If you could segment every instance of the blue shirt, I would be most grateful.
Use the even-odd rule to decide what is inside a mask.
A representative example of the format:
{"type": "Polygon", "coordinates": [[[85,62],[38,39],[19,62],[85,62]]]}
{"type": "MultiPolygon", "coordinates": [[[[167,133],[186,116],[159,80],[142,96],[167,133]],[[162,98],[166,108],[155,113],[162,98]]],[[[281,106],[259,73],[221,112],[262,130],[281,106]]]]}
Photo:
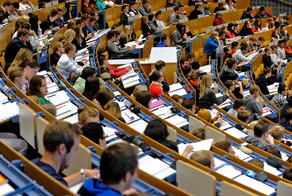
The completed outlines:
{"type": "Polygon", "coordinates": [[[123,195],[119,192],[113,189],[109,186],[102,184],[101,183],[99,179],[89,179],[85,181],[85,182],[81,188],[78,192],[79,195],[84,196],[121,196],[123,195]]]}
{"type": "Polygon", "coordinates": [[[66,186],[68,186],[67,182],[55,171],[53,167],[48,164],[41,162],[39,158],[35,158],[37,159],[33,159],[32,162],[44,171],[60,182],[66,186]]]}
{"type": "Polygon", "coordinates": [[[206,42],[204,46],[204,52],[208,53],[207,54],[207,55],[211,55],[212,53],[216,52],[216,48],[220,45],[218,45],[218,41],[216,39],[215,41],[210,37],[209,37],[206,42]]]}
{"type": "Polygon", "coordinates": [[[163,41],[159,41],[159,43],[155,46],[158,47],[168,47],[163,41]]]}

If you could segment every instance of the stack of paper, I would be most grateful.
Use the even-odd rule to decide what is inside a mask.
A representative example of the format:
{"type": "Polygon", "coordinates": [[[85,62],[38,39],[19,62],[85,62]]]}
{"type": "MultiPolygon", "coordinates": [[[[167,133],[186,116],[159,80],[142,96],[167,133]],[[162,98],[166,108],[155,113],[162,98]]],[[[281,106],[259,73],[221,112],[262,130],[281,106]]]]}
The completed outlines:
{"type": "Polygon", "coordinates": [[[140,133],[141,133],[143,134],[148,124],[147,122],[142,119],[138,120],[128,125],[129,126],[140,133]]]}
{"type": "Polygon", "coordinates": [[[231,99],[229,98],[226,100],[217,107],[222,108],[224,108],[228,106],[229,105],[231,105],[231,99]]]}
{"type": "Polygon", "coordinates": [[[271,112],[269,108],[267,107],[263,107],[265,108],[262,108],[263,113],[262,116],[266,116],[270,114],[271,114],[271,112]]]}
{"type": "Polygon", "coordinates": [[[178,145],[179,154],[183,154],[184,151],[187,146],[187,145],[191,145],[193,148],[193,152],[201,150],[210,150],[213,142],[213,138],[208,139],[197,142],[193,143],[188,143],[186,144],[182,143],[178,145]]]}
{"type": "Polygon", "coordinates": [[[226,162],[223,161],[215,157],[214,158],[214,166],[215,164],[214,169],[216,170],[224,166],[225,164],[226,166],[226,162]]]}
{"type": "Polygon", "coordinates": [[[46,95],[45,98],[51,102],[53,102],[51,103],[57,106],[67,102],[71,100],[70,99],[65,91],[61,90],[63,91],[59,91],[52,94],[46,95]]]}
{"type": "Polygon", "coordinates": [[[64,119],[62,119],[66,122],[68,122],[72,124],[78,123],[78,114],[76,114],[71,116],[70,116],[64,119]]]}
{"type": "Polygon", "coordinates": [[[208,65],[202,66],[199,68],[199,72],[202,73],[211,72],[211,68],[212,68],[210,64],[208,65]]]}
{"type": "Polygon", "coordinates": [[[189,124],[189,122],[184,118],[178,115],[176,115],[172,117],[166,119],[166,121],[174,125],[174,126],[181,127],[182,127],[189,124]]]}
{"type": "Polygon", "coordinates": [[[0,92],[0,104],[1,104],[8,101],[8,98],[4,93],[0,92]]]}
{"type": "Polygon", "coordinates": [[[103,130],[106,136],[106,141],[108,141],[116,137],[117,137],[115,133],[116,133],[117,130],[113,128],[109,127],[103,127],[103,130]]]}
{"type": "Polygon", "coordinates": [[[233,136],[234,137],[240,139],[238,138],[243,138],[247,136],[248,135],[238,129],[234,127],[229,129],[228,129],[224,131],[224,132],[229,134],[233,136]]]}
{"type": "Polygon", "coordinates": [[[2,111],[1,114],[0,118],[0,122],[6,120],[15,116],[19,115],[19,108],[17,103],[16,102],[10,103],[12,102],[8,102],[4,104],[0,104],[0,111],[2,111]],[[6,112],[3,112],[4,111],[6,112]]]}
{"type": "Polygon", "coordinates": [[[57,106],[57,112],[56,117],[57,119],[61,119],[71,115],[77,113],[78,109],[78,107],[72,103],[71,102],[67,102],[65,103],[57,106]]]}
{"type": "Polygon", "coordinates": [[[230,165],[226,165],[222,167],[215,171],[227,177],[232,179],[242,174],[242,172],[241,171],[236,169],[230,165]]]}

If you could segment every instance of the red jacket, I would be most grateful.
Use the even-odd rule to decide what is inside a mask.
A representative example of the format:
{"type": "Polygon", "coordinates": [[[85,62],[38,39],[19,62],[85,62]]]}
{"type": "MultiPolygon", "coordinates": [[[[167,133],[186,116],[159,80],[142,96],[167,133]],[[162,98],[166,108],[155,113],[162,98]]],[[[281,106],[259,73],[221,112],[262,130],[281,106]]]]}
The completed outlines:
{"type": "Polygon", "coordinates": [[[127,67],[121,68],[115,68],[110,65],[109,64],[107,68],[108,68],[110,72],[112,77],[115,78],[119,77],[127,73],[129,71],[125,68],[127,67]]]}
{"type": "Polygon", "coordinates": [[[290,46],[284,46],[285,53],[288,54],[292,53],[292,50],[290,46]]]}
{"type": "Polygon", "coordinates": [[[149,89],[149,90],[151,94],[153,99],[160,97],[158,96],[162,94],[163,94],[162,85],[160,82],[153,81],[151,84],[150,88],[149,89]]]}

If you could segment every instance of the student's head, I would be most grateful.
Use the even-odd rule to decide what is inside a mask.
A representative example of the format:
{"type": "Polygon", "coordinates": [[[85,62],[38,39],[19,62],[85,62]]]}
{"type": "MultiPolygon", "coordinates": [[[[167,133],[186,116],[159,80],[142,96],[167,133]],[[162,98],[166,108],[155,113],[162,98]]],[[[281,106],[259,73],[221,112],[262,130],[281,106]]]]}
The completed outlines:
{"type": "Polygon", "coordinates": [[[148,20],[151,21],[155,21],[156,19],[154,14],[152,12],[149,16],[148,14],[148,20]]]}
{"type": "Polygon", "coordinates": [[[158,119],[154,119],[149,122],[144,132],[145,135],[149,137],[158,142],[162,142],[162,141],[166,140],[169,135],[166,124],[162,121],[158,119]]]}
{"type": "Polygon", "coordinates": [[[164,80],[164,76],[159,72],[161,71],[154,71],[151,76],[152,80],[153,81],[162,82],[164,80]]]}
{"type": "Polygon", "coordinates": [[[246,11],[249,15],[250,14],[252,13],[252,7],[248,7],[246,11]]]}
{"type": "Polygon", "coordinates": [[[105,111],[106,109],[107,113],[114,117],[115,117],[124,122],[125,122],[125,121],[122,116],[119,104],[116,102],[110,101],[106,106],[105,111]]]}
{"type": "Polygon", "coordinates": [[[236,41],[235,41],[231,43],[231,48],[235,50],[237,50],[239,45],[240,44],[236,41]]]}
{"type": "Polygon", "coordinates": [[[200,97],[201,99],[204,95],[206,90],[207,90],[211,89],[212,83],[212,78],[209,74],[205,74],[205,76],[204,74],[201,80],[200,87],[199,99],[200,97]]]}
{"type": "Polygon", "coordinates": [[[259,95],[260,89],[257,85],[254,85],[250,86],[250,90],[249,88],[250,92],[250,97],[251,95],[254,99],[257,98],[259,95]]]}
{"type": "Polygon", "coordinates": [[[97,54],[98,52],[98,57],[101,56],[106,56],[107,58],[107,51],[103,48],[99,48],[97,54]]]}
{"type": "Polygon", "coordinates": [[[161,37],[161,41],[165,43],[167,46],[169,44],[170,40],[170,36],[165,34],[164,33],[161,37]]]}
{"type": "Polygon", "coordinates": [[[183,96],[181,96],[176,94],[171,97],[171,98],[179,104],[182,104],[184,99],[183,96]]]}
{"type": "Polygon", "coordinates": [[[245,100],[241,99],[236,99],[238,100],[235,100],[233,105],[233,109],[238,112],[238,111],[245,110],[245,107],[247,103],[245,100]]]}
{"type": "Polygon", "coordinates": [[[165,62],[161,60],[158,60],[155,64],[155,68],[156,70],[161,72],[162,73],[166,72],[165,71],[166,65],[165,67],[165,62]]]}
{"type": "Polygon", "coordinates": [[[186,24],[182,23],[177,23],[176,27],[178,31],[182,34],[184,34],[186,31],[186,24]]]}
{"type": "Polygon", "coordinates": [[[184,101],[183,99],[182,106],[184,107],[191,112],[194,113],[196,112],[196,105],[194,104],[196,104],[194,100],[192,99],[185,99],[184,101]]]}
{"type": "Polygon", "coordinates": [[[199,128],[194,130],[190,133],[196,137],[201,138],[199,139],[205,140],[206,138],[206,132],[203,128],[199,128]]]}
{"type": "Polygon", "coordinates": [[[286,84],[280,84],[278,88],[278,94],[282,94],[283,96],[287,96],[288,94],[288,88],[284,85],[286,84]]]}
{"type": "Polygon", "coordinates": [[[55,116],[56,116],[57,112],[57,110],[56,106],[52,104],[47,103],[41,106],[43,107],[43,108],[52,115],[55,116]]]}
{"type": "Polygon", "coordinates": [[[192,69],[191,65],[184,65],[186,66],[182,67],[182,71],[186,78],[190,77],[190,76],[192,73],[192,69]]]}
{"type": "Polygon", "coordinates": [[[195,8],[197,11],[201,11],[202,9],[200,4],[196,4],[195,7],[195,8]]]}
{"type": "Polygon", "coordinates": [[[280,152],[277,148],[270,146],[269,146],[266,151],[267,152],[281,159],[282,159],[281,153],[280,152]]]}
{"type": "Polygon", "coordinates": [[[53,52],[57,52],[55,53],[60,52],[62,54],[64,54],[65,50],[65,49],[64,45],[60,42],[55,42],[53,45],[53,52]]]}
{"type": "Polygon", "coordinates": [[[272,69],[268,67],[267,66],[264,70],[264,72],[263,72],[266,77],[266,78],[271,77],[272,73],[272,69]]]}
{"type": "Polygon", "coordinates": [[[211,39],[215,40],[217,36],[218,38],[219,34],[217,31],[214,31],[212,32],[210,38],[211,36],[211,39]]]}
{"type": "Polygon", "coordinates": [[[174,12],[178,14],[179,12],[179,7],[177,6],[175,6],[173,10],[174,10],[174,12]]]}
{"type": "Polygon", "coordinates": [[[235,88],[235,86],[232,80],[227,80],[226,82],[225,80],[225,85],[226,87],[229,91],[233,92],[235,88]]]}
{"type": "Polygon", "coordinates": [[[5,1],[3,5],[3,9],[4,7],[6,11],[10,11],[12,8],[13,3],[12,2],[8,0],[9,1],[5,1]]]}
{"type": "Polygon", "coordinates": [[[265,13],[265,8],[264,7],[260,7],[259,11],[261,15],[264,15],[265,13]]]}
{"type": "Polygon", "coordinates": [[[130,4],[129,4],[131,9],[135,10],[137,6],[137,2],[135,1],[131,1],[130,4]]]}
{"type": "Polygon", "coordinates": [[[29,31],[27,29],[23,28],[22,28],[18,31],[17,36],[21,42],[27,42],[28,41],[29,31]]]}
{"type": "Polygon", "coordinates": [[[266,47],[264,51],[265,51],[265,55],[266,54],[269,56],[272,52],[270,47],[266,47]]]}
{"type": "Polygon", "coordinates": [[[30,81],[29,90],[28,89],[27,95],[32,96],[30,95],[34,95],[44,98],[44,97],[47,93],[47,83],[45,77],[41,76],[33,76],[30,81]]]}
{"type": "Polygon", "coordinates": [[[260,36],[257,41],[257,45],[260,46],[265,42],[265,38],[261,36],[260,36]]]}
{"type": "Polygon", "coordinates": [[[139,85],[135,87],[133,91],[133,94],[130,96],[135,99],[136,99],[137,96],[139,92],[144,91],[148,91],[148,87],[145,85],[139,85]]]}
{"type": "Polygon", "coordinates": [[[75,37],[76,36],[76,32],[72,29],[67,29],[64,34],[65,37],[67,41],[67,43],[71,43],[75,37]]]}
{"type": "Polygon", "coordinates": [[[65,52],[68,56],[70,58],[75,58],[76,56],[76,46],[75,45],[70,43],[71,44],[67,44],[65,47],[65,52]]]}
{"type": "Polygon", "coordinates": [[[149,0],[143,0],[142,3],[143,6],[145,7],[149,7],[149,0]]]}
{"type": "Polygon", "coordinates": [[[272,54],[276,54],[277,52],[277,47],[274,45],[273,45],[270,47],[272,51],[272,54]]]}
{"type": "Polygon", "coordinates": [[[74,157],[79,146],[80,140],[81,130],[77,127],[67,122],[59,120],[57,120],[52,122],[46,127],[43,138],[43,142],[45,150],[45,154],[52,154],[54,155],[56,160],[60,161],[60,168],[63,169],[68,167],[71,161],[74,157]]]}
{"type": "Polygon", "coordinates": [[[275,140],[282,141],[282,140],[284,136],[284,130],[282,126],[278,125],[277,125],[273,127],[269,130],[269,133],[275,140]]]}
{"type": "Polygon", "coordinates": [[[102,88],[100,88],[96,96],[97,101],[98,101],[103,108],[105,108],[109,101],[111,101],[115,97],[112,91],[104,87],[102,88]]]}
{"type": "Polygon", "coordinates": [[[82,134],[86,137],[91,140],[95,143],[100,145],[101,147],[105,148],[106,146],[106,136],[104,132],[101,124],[95,122],[91,122],[82,126],[81,129],[83,133],[82,134]]]}
{"type": "Polygon", "coordinates": [[[98,90],[99,92],[100,86],[99,78],[90,76],[86,79],[85,86],[83,94],[85,97],[91,101],[94,99],[97,94],[98,90]]]}
{"type": "Polygon", "coordinates": [[[186,61],[188,61],[190,65],[194,62],[195,58],[195,55],[192,53],[187,53],[185,57],[186,61]]]}
{"type": "Polygon", "coordinates": [[[136,97],[136,101],[140,103],[143,106],[148,109],[148,107],[149,109],[152,103],[152,97],[151,93],[147,90],[143,90],[145,91],[141,91],[137,93],[136,97]]]}
{"type": "Polygon", "coordinates": [[[236,60],[233,58],[229,58],[226,60],[226,64],[228,67],[229,68],[233,70],[235,70],[237,66],[236,60]]]}
{"type": "Polygon", "coordinates": [[[149,21],[148,16],[142,16],[142,24],[148,24],[149,21]]]}
{"type": "Polygon", "coordinates": [[[222,18],[222,14],[218,12],[217,12],[215,16],[216,19],[221,19],[222,18]]]}
{"type": "Polygon", "coordinates": [[[194,74],[197,75],[194,77],[201,76],[197,73],[201,70],[199,70],[200,68],[200,64],[197,62],[195,61],[191,63],[191,65],[193,72],[191,76],[191,79],[194,74]]]}
{"type": "Polygon", "coordinates": [[[288,167],[284,172],[283,174],[283,178],[287,179],[288,180],[292,181],[292,167],[288,167]]]}
{"type": "Polygon", "coordinates": [[[284,116],[287,121],[291,121],[292,119],[292,108],[290,108],[286,110],[286,112],[285,116],[284,116]]]}
{"type": "Polygon", "coordinates": [[[81,77],[86,80],[86,79],[90,77],[90,76],[93,77],[96,75],[96,72],[94,68],[90,67],[85,67],[82,71],[81,77]]]}
{"type": "Polygon", "coordinates": [[[261,161],[257,159],[254,159],[249,162],[249,163],[258,167],[262,168],[263,170],[264,166],[264,163],[261,161]]]}
{"type": "Polygon", "coordinates": [[[40,68],[40,67],[39,63],[35,60],[33,59],[29,59],[31,60],[28,60],[24,62],[19,66],[22,67],[23,67],[25,71],[26,77],[26,79],[30,81],[32,77],[36,75],[40,68]]]}
{"type": "Polygon", "coordinates": [[[191,155],[190,159],[203,165],[213,170],[214,170],[214,160],[213,153],[210,151],[204,150],[200,150],[195,152],[191,155]]]}
{"type": "Polygon", "coordinates": [[[162,12],[160,11],[159,11],[155,13],[155,16],[157,20],[161,20],[162,16],[162,12]]]}
{"type": "Polygon", "coordinates": [[[249,120],[249,118],[251,114],[248,110],[242,110],[238,111],[238,113],[237,118],[241,121],[245,123],[247,123],[249,120]]]}
{"type": "Polygon", "coordinates": [[[200,117],[210,123],[212,122],[211,114],[209,110],[207,109],[200,109],[197,114],[198,117],[200,117]]]}
{"type": "Polygon", "coordinates": [[[136,179],[137,175],[138,163],[138,152],[137,148],[133,147],[133,146],[127,143],[118,143],[111,145],[104,150],[101,156],[100,165],[100,176],[102,183],[109,186],[114,185],[118,185],[119,192],[122,192],[130,188],[132,184],[136,179]]]}
{"type": "Polygon", "coordinates": [[[260,137],[264,137],[268,135],[269,127],[269,123],[268,123],[264,121],[260,120],[261,121],[258,121],[256,125],[254,127],[254,133],[255,137],[262,138],[260,137]]]}
{"type": "Polygon", "coordinates": [[[251,38],[250,36],[248,43],[249,45],[253,45],[256,44],[257,40],[256,38],[252,36],[251,38]]]}
{"type": "Polygon", "coordinates": [[[215,146],[223,150],[224,151],[233,155],[235,155],[235,153],[233,149],[232,144],[230,141],[218,141],[220,142],[216,142],[214,146],[215,146]]]}
{"type": "Polygon", "coordinates": [[[116,36],[116,35],[115,31],[109,31],[107,34],[107,40],[111,41],[115,40],[116,36]]]}
{"type": "Polygon", "coordinates": [[[25,78],[25,73],[24,68],[20,67],[16,67],[12,68],[10,72],[9,79],[20,88],[24,86],[25,78]]]}

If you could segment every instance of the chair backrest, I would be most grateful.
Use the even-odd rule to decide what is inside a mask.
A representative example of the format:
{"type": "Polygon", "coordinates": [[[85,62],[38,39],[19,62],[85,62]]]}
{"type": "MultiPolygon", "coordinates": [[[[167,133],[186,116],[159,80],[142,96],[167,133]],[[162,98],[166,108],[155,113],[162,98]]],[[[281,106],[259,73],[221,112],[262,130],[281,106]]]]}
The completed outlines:
{"type": "Polygon", "coordinates": [[[203,128],[201,129],[205,129],[205,124],[199,120],[194,118],[195,117],[189,116],[189,130],[192,131],[196,129],[203,128]]]}
{"type": "Polygon", "coordinates": [[[214,129],[208,126],[205,127],[206,135],[206,139],[213,138],[214,140],[214,142],[223,141],[225,141],[225,135],[214,129]]]}
{"type": "Polygon", "coordinates": [[[221,182],[220,195],[223,196],[235,195],[238,196],[255,196],[258,194],[255,194],[240,187],[234,184],[224,181],[221,182]]]}
{"type": "Polygon", "coordinates": [[[37,117],[36,119],[37,135],[36,133],[38,144],[38,151],[42,156],[44,153],[43,137],[45,130],[46,126],[50,123],[46,120],[40,117],[37,117]]]}
{"type": "Polygon", "coordinates": [[[277,184],[277,196],[290,196],[292,191],[292,185],[282,181],[278,181],[277,184]]]}
{"type": "Polygon", "coordinates": [[[177,143],[177,131],[174,129],[168,126],[167,125],[167,129],[169,133],[169,137],[168,135],[167,139],[176,143],[177,143]]]}

